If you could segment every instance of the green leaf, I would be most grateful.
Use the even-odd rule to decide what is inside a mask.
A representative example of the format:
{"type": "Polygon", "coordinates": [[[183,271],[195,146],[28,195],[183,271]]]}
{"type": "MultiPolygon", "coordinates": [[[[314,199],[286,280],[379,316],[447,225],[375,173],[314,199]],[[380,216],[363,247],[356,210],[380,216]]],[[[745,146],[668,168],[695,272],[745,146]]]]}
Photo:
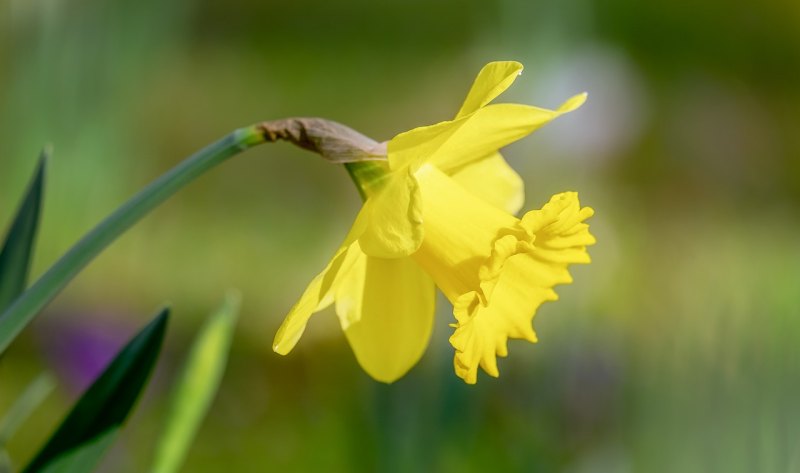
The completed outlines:
{"type": "Polygon", "coordinates": [[[45,466],[40,471],[43,473],[84,473],[91,471],[103,454],[113,443],[120,429],[119,427],[114,427],[94,438],[56,458],[45,466]]]}
{"type": "Polygon", "coordinates": [[[3,450],[4,451],[0,451],[0,473],[9,473],[14,471],[12,463],[10,458],[7,452],[3,450]]]}
{"type": "Polygon", "coordinates": [[[45,445],[23,472],[53,471],[66,472],[82,472],[91,471],[113,439],[138,398],[156,362],[165,333],[169,310],[165,308],[159,315],[136,335],[117,355],[105,370],[86,391],[45,445]]]}
{"type": "Polygon", "coordinates": [[[48,151],[43,149],[35,174],[24,199],[8,232],[0,250],[0,314],[19,296],[26,287],[41,208],[46,163],[48,158],[48,151]]]}
{"type": "Polygon", "coordinates": [[[45,399],[52,391],[55,386],[55,382],[51,374],[45,372],[36,377],[26,388],[24,392],[18,397],[0,421],[0,451],[4,448],[6,444],[20,426],[45,399]]]}
{"type": "Polygon", "coordinates": [[[152,473],[171,473],[179,470],[193,439],[215,396],[224,372],[238,314],[240,299],[238,293],[230,292],[226,298],[222,306],[209,317],[194,342],[180,378],[173,389],[172,405],[160,440],[158,444],[152,473]]]}
{"type": "Polygon", "coordinates": [[[0,316],[0,355],[4,352],[11,343],[44,307],[87,265],[108,246],[159,205],[195,179],[210,169],[242,151],[265,141],[264,132],[258,125],[239,129],[196,153],[157,179],[130,199],[100,223],[67,251],[63,256],[13,302],[0,316]]]}

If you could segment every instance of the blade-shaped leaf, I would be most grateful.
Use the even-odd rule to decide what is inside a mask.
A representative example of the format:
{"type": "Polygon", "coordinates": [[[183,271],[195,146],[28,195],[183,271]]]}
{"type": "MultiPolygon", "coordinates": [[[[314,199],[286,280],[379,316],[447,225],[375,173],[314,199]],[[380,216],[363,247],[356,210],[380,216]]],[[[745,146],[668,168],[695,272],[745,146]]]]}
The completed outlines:
{"type": "Polygon", "coordinates": [[[48,151],[43,149],[35,174],[24,199],[9,229],[0,252],[0,315],[26,287],[33,250],[40,214],[46,164],[48,157],[48,151]]]}
{"type": "Polygon", "coordinates": [[[12,302],[0,317],[0,354],[2,354],[33,318],[87,265],[109,245],[164,201],[205,172],[229,158],[251,147],[265,142],[265,130],[259,124],[239,129],[194,154],[147,186],[100,223],[69,250],[35,282],[12,302]]]}
{"type": "Polygon", "coordinates": [[[52,391],[55,386],[55,381],[50,373],[45,372],[41,374],[31,382],[5,413],[0,421],[0,473],[8,473],[14,471],[11,459],[5,449],[7,443],[18,429],[33,412],[46,398],[52,391]]]}
{"type": "Polygon", "coordinates": [[[40,473],[85,473],[91,471],[105,451],[112,445],[120,428],[121,427],[117,426],[110,429],[105,432],[58,457],[44,466],[40,473]]]}
{"type": "Polygon", "coordinates": [[[9,473],[14,471],[12,463],[10,458],[8,454],[4,449],[0,453],[0,473],[9,473]]]}
{"type": "Polygon", "coordinates": [[[158,356],[165,332],[169,311],[165,308],[159,315],[136,335],[117,355],[104,371],[86,391],[53,435],[26,468],[24,472],[52,471],[60,471],[83,472],[90,471],[102,455],[129,413],[146,383],[158,356]]]}
{"type": "Polygon", "coordinates": [[[20,426],[46,398],[51,392],[55,386],[55,381],[50,373],[45,372],[41,374],[30,383],[23,392],[14,402],[0,421],[0,450],[4,448],[6,444],[20,426]]]}
{"type": "Polygon", "coordinates": [[[238,314],[240,298],[238,293],[230,292],[226,298],[222,306],[209,317],[194,342],[180,378],[173,390],[172,406],[159,442],[152,473],[170,473],[178,471],[183,461],[196,432],[213,400],[224,372],[238,314]]]}

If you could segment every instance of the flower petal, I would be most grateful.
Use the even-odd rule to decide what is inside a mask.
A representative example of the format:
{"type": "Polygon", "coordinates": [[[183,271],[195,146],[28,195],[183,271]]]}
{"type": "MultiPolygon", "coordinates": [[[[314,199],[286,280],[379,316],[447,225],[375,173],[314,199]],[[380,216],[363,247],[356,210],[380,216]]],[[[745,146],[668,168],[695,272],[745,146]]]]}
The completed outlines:
{"type": "Polygon", "coordinates": [[[425,240],[413,258],[433,279],[446,297],[453,303],[464,293],[477,289],[480,283],[479,270],[484,261],[491,256],[492,245],[501,230],[517,225],[518,219],[484,201],[470,192],[434,166],[426,165],[417,170],[417,178],[422,188],[423,214],[425,225],[425,240]]]}
{"type": "Polygon", "coordinates": [[[450,342],[456,350],[454,361],[457,375],[471,385],[477,381],[477,370],[480,365],[490,376],[496,377],[500,374],[497,368],[496,356],[505,356],[507,352],[507,339],[512,338],[521,338],[536,343],[536,336],[531,326],[531,321],[539,305],[548,300],[556,300],[557,296],[552,289],[553,278],[549,267],[524,254],[516,254],[508,258],[491,297],[486,305],[482,305],[475,293],[463,295],[464,299],[454,307],[454,313],[458,321],[455,332],[450,338],[450,342]]]}
{"type": "Polygon", "coordinates": [[[520,241],[520,234],[508,233],[495,241],[492,254],[481,269],[481,290],[463,294],[454,305],[454,313],[458,322],[450,341],[456,351],[454,363],[456,374],[470,384],[476,383],[478,365],[493,377],[498,375],[496,356],[505,356],[507,352],[507,340],[511,338],[525,339],[534,343],[536,339],[531,322],[540,304],[559,298],[553,289],[556,285],[572,283],[567,265],[591,261],[585,247],[595,243],[595,239],[589,232],[588,224],[583,222],[594,214],[590,207],[581,208],[576,192],[567,192],[555,195],[541,210],[529,211],[518,224],[526,236],[520,241]]]}
{"type": "Polygon", "coordinates": [[[523,66],[519,62],[513,61],[496,61],[488,64],[483,67],[476,78],[461,108],[456,116],[457,119],[474,112],[490,102],[507,89],[522,72],[523,66]]]}
{"type": "Polygon", "coordinates": [[[576,192],[564,192],[553,196],[550,200],[542,209],[529,212],[523,217],[520,224],[528,233],[535,235],[533,255],[541,260],[550,262],[556,265],[565,265],[571,263],[590,263],[590,258],[584,247],[595,244],[596,239],[589,231],[589,225],[583,222],[595,213],[591,207],[580,207],[578,196],[576,192]]]}
{"type": "Polygon", "coordinates": [[[518,104],[496,104],[486,106],[469,115],[454,120],[414,129],[396,136],[387,144],[388,158],[392,169],[399,169],[403,166],[412,164],[418,166],[424,163],[431,163],[448,173],[460,167],[497,152],[501,148],[524,137],[560,115],[575,110],[585,102],[587,94],[583,93],[570,98],[557,109],[553,110],[518,104]]]}
{"type": "Polygon", "coordinates": [[[503,147],[524,137],[561,115],[576,109],[585,101],[586,95],[582,94],[569,99],[556,110],[551,110],[519,104],[497,104],[487,106],[464,118],[458,129],[450,134],[433,153],[424,160],[433,164],[448,173],[452,170],[494,153],[503,147]]]}
{"type": "Polygon", "coordinates": [[[383,258],[395,258],[407,256],[415,252],[422,243],[423,233],[420,191],[418,183],[410,168],[388,176],[385,186],[377,193],[367,200],[358,217],[365,219],[366,228],[359,240],[362,249],[367,255],[383,258]]]}
{"type": "Polygon", "coordinates": [[[451,175],[453,179],[473,194],[481,198],[487,202],[511,214],[517,214],[524,204],[524,184],[521,178],[507,163],[499,153],[494,153],[488,157],[475,161],[454,171],[451,175]]]}
{"type": "Polygon", "coordinates": [[[392,170],[398,170],[406,166],[414,164],[420,165],[429,156],[436,152],[466,121],[470,117],[465,117],[458,120],[446,121],[432,125],[420,127],[398,134],[387,143],[388,161],[392,170]]]}
{"type": "Polygon", "coordinates": [[[382,259],[360,253],[346,279],[336,290],[336,310],[345,333],[359,363],[368,374],[379,381],[390,383],[401,377],[418,362],[428,344],[432,328],[435,305],[435,284],[410,258],[382,259]]]}
{"type": "Polygon", "coordinates": [[[282,355],[288,354],[294,347],[302,335],[309,319],[313,314],[327,307],[332,303],[335,290],[346,278],[348,271],[356,262],[359,252],[357,238],[362,233],[365,226],[365,219],[359,215],[344,242],[336,252],[324,270],[313,279],[297,302],[286,316],[273,341],[273,350],[282,355]]]}

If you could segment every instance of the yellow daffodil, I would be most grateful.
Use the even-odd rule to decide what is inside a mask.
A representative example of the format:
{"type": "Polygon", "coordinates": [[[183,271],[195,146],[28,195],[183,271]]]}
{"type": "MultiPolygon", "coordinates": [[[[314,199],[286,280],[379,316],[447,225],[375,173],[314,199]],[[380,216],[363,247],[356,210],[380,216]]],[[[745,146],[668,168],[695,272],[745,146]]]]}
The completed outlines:
{"type": "Polygon", "coordinates": [[[359,363],[374,378],[388,383],[401,377],[418,361],[428,344],[433,322],[435,286],[453,303],[455,322],[450,342],[455,349],[455,373],[469,384],[476,382],[478,365],[491,376],[498,376],[496,356],[506,356],[509,337],[537,341],[531,322],[540,303],[558,298],[552,287],[571,282],[568,264],[590,262],[585,247],[595,242],[584,221],[593,214],[591,208],[580,208],[576,192],[557,194],[543,208],[515,217],[523,202],[523,182],[498,153],[498,149],[529,134],[556,117],[580,107],[586,94],[575,96],[554,111],[518,104],[488,104],[513,83],[523,68],[518,62],[493,62],[481,70],[455,119],[405,132],[387,142],[387,160],[352,163],[347,166],[366,200],[349,234],[326,268],[314,279],[284,321],[275,338],[273,350],[286,355],[298,341],[311,315],[335,303],[336,314],[359,363]]]}

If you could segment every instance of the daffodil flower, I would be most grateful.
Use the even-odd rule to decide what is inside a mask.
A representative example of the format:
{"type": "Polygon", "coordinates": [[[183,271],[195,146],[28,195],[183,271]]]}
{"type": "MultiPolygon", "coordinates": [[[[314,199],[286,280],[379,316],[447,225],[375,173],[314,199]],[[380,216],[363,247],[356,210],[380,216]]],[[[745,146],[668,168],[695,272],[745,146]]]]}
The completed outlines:
{"type": "Polygon", "coordinates": [[[523,183],[497,150],[523,137],[562,114],[574,110],[584,102],[585,94],[574,96],[554,111],[520,104],[488,104],[513,83],[523,68],[518,62],[493,62],[482,68],[457,116],[452,120],[401,133],[387,143],[387,159],[347,164],[366,201],[344,242],[323,272],[316,276],[286,318],[275,337],[273,350],[286,355],[299,340],[311,315],[333,304],[341,325],[360,365],[376,380],[392,383],[417,363],[429,342],[434,314],[435,286],[453,303],[455,320],[450,342],[455,349],[454,364],[456,374],[469,384],[475,383],[479,366],[491,376],[498,376],[497,356],[506,356],[508,338],[537,341],[531,322],[540,304],[558,298],[552,287],[571,282],[568,264],[590,262],[586,247],[595,241],[584,222],[594,211],[580,207],[576,192],[556,194],[543,208],[515,218],[523,203],[523,183]]]}

